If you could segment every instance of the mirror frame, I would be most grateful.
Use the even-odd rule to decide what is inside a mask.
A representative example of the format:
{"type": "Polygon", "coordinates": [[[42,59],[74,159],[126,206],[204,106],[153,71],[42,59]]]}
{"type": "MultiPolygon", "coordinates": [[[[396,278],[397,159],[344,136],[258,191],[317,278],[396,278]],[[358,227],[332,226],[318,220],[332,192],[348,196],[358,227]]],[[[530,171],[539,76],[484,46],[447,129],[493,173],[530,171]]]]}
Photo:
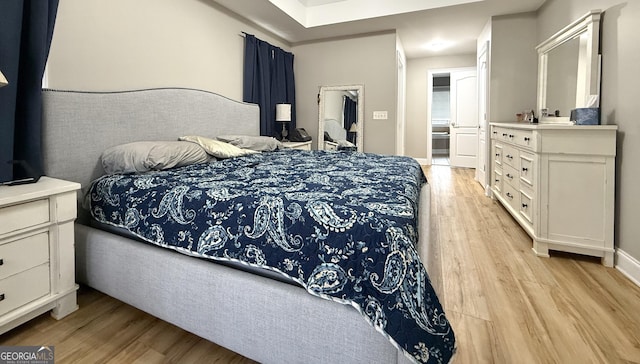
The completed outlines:
{"type": "Polygon", "coordinates": [[[357,128],[356,137],[356,146],[358,152],[363,152],[363,146],[364,102],[364,85],[346,85],[342,86],[321,86],[319,96],[318,131],[318,143],[317,150],[324,150],[324,122],[325,114],[324,110],[325,104],[325,93],[328,91],[356,91],[358,94],[358,103],[357,120],[356,124],[357,128]]]}
{"type": "Polygon", "coordinates": [[[583,76],[585,76],[584,88],[576,86],[577,95],[584,95],[584,102],[580,105],[576,105],[576,107],[585,107],[590,94],[600,96],[600,28],[601,10],[592,10],[556,33],[536,47],[538,54],[538,81],[537,112],[540,118],[540,123],[571,123],[568,117],[542,117],[542,109],[547,108],[547,87],[548,53],[559,46],[586,33],[586,50],[584,60],[583,76]]]}

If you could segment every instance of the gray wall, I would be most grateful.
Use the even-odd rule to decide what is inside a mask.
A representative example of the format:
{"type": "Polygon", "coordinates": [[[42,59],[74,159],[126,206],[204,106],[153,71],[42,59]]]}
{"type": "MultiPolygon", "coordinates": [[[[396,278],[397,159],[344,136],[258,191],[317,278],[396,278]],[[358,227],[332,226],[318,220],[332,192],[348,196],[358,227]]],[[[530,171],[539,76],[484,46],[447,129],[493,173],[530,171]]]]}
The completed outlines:
{"type": "Polygon", "coordinates": [[[318,139],[318,108],[317,97],[320,86],[334,86],[364,84],[364,152],[395,154],[396,109],[397,99],[396,42],[395,31],[359,37],[299,45],[293,47],[295,59],[297,122],[299,127],[304,127],[312,136],[315,144],[318,139]],[[384,111],[388,111],[388,120],[372,120],[372,111],[384,111]]]}
{"type": "Polygon", "coordinates": [[[242,73],[244,38],[239,35],[244,31],[285,49],[289,49],[288,45],[225,10],[211,1],[191,0],[108,0],[62,0],[59,6],[49,60],[48,79],[50,88],[89,90],[119,90],[174,86],[195,88],[213,91],[237,100],[242,100],[242,73]]]}
{"type": "Polygon", "coordinates": [[[538,42],[543,41],[566,25],[593,9],[600,9],[604,11],[602,26],[602,95],[601,108],[603,124],[616,124],[619,128],[618,135],[616,183],[616,224],[615,235],[616,247],[640,261],[640,225],[637,220],[640,215],[640,191],[637,187],[640,176],[640,164],[637,159],[640,155],[640,122],[638,118],[638,86],[640,82],[640,32],[638,32],[638,19],[640,19],[640,0],[548,0],[539,11],[538,24],[538,42]]]}
{"type": "Polygon", "coordinates": [[[407,76],[406,85],[407,89],[406,100],[405,152],[405,155],[417,158],[427,158],[427,149],[429,141],[427,137],[427,79],[429,70],[468,67],[476,67],[476,54],[469,54],[467,55],[407,59],[407,76]]]}
{"type": "Polygon", "coordinates": [[[536,37],[536,13],[524,13],[520,14],[493,17],[491,21],[491,38],[490,45],[491,49],[490,74],[490,122],[505,122],[516,121],[516,113],[526,109],[530,110],[536,108],[537,90],[537,53],[535,49],[538,43],[536,37]]]}

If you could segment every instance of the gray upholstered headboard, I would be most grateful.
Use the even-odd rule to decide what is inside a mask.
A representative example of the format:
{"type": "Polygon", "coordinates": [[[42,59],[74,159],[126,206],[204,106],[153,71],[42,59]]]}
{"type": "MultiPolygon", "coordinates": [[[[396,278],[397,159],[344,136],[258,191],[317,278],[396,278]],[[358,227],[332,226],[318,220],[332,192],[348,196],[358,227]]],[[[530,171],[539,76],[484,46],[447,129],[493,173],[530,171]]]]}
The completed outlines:
{"type": "Polygon", "coordinates": [[[239,102],[214,93],[200,90],[177,88],[164,88],[119,92],[95,92],[43,90],[43,150],[45,175],[81,183],[84,191],[92,180],[103,174],[100,158],[102,151],[111,146],[139,140],[174,140],[183,135],[199,135],[213,137],[224,134],[259,135],[259,109],[258,105],[239,102]]]}

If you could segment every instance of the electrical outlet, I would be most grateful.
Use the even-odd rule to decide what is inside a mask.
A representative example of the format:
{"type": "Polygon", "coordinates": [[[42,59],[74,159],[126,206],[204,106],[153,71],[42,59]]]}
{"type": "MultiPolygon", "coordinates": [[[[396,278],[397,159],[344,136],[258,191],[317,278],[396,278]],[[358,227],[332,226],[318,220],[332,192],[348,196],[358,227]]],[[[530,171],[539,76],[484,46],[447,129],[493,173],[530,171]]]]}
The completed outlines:
{"type": "Polygon", "coordinates": [[[384,120],[388,119],[388,112],[386,111],[373,111],[373,119],[376,120],[384,120]]]}

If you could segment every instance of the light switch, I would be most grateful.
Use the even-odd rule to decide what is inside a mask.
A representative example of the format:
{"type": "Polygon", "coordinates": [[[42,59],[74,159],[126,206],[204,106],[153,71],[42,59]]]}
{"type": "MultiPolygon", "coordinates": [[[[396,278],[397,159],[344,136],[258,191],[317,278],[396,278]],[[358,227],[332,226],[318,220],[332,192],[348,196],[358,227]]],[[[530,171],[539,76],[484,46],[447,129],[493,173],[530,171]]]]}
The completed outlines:
{"type": "Polygon", "coordinates": [[[388,119],[388,112],[386,111],[373,111],[373,119],[376,120],[384,120],[388,119]]]}

